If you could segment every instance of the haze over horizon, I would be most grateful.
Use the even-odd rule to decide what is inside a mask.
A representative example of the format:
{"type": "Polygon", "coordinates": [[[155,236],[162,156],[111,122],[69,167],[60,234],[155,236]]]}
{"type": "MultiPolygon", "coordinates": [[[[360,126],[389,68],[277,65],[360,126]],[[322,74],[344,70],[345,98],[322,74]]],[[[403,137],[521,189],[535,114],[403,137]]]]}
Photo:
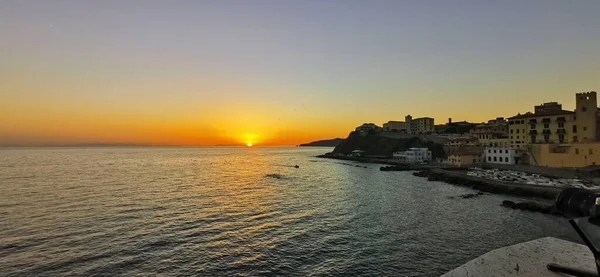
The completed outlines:
{"type": "Polygon", "coordinates": [[[381,124],[390,120],[403,120],[405,115],[434,117],[439,125],[448,119],[480,122],[497,117],[507,117],[532,110],[533,105],[556,100],[566,109],[573,109],[575,92],[600,91],[600,1],[519,0],[497,1],[458,0],[454,1],[315,1],[233,1],[68,1],[0,1],[0,144],[46,145],[50,144],[125,143],[164,145],[215,145],[220,144],[291,145],[344,136],[364,121],[381,124]]]}

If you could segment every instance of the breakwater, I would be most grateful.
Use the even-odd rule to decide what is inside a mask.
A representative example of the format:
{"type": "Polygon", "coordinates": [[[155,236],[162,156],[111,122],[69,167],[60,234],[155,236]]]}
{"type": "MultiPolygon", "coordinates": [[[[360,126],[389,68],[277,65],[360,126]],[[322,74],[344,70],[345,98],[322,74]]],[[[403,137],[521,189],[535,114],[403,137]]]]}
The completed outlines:
{"type": "Polygon", "coordinates": [[[515,183],[486,179],[467,175],[463,172],[457,170],[429,169],[414,173],[415,176],[426,177],[430,181],[440,181],[456,185],[468,187],[486,192],[527,197],[537,197],[547,199],[555,199],[564,188],[553,187],[515,183]]]}

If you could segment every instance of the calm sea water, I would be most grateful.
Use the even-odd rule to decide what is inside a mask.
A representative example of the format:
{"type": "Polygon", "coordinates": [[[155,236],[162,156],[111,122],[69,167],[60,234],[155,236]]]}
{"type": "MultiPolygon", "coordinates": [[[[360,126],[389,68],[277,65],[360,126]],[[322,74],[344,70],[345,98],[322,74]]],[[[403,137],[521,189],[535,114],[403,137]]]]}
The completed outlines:
{"type": "Polygon", "coordinates": [[[474,192],[469,189],[415,177],[408,172],[380,172],[378,166],[356,167],[355,163],[313,158],[318,154],[331,150],[327,148],[143,148],[46,148],[0,149],[0,276],[42,275],[116,275],[285,276],[349,276],[436,276],[494,248],[547,236],[576,240],[576,236],[565,220],[557,217],[506,209],[498,206],[507,196],[487,195],[470,199],[451,199],[447,197],[474,192]]]}

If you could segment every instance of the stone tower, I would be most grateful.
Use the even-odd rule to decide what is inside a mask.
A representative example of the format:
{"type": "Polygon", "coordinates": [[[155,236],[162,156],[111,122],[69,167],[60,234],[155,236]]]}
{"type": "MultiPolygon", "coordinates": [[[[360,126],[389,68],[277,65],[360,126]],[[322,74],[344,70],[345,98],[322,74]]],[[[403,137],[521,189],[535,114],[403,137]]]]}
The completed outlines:
{"type": "Polygon", "coordinates": [[[407,132],[410,134],[414,133],[413,132],[412,123],[412,117],[411,115],[407,115],[405,118],[407,132]]]}
{"type": "Polygon", "coordinates": [[[590,92],[576,93],[576,105],[575,114],[576,118],[575,122],[576,126],[576,134],[574,131],[572,135],[577,137],[580,142],[585,142],[596,141],[597,137],[597,114],[598,110],[597,103],[597,95],[595,91],[590,92]]]}

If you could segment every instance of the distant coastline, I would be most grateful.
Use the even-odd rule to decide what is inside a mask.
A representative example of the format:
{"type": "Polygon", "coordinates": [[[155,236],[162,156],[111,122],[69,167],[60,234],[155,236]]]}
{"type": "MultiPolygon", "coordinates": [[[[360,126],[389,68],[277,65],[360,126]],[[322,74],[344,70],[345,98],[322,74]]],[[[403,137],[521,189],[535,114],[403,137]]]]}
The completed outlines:
{"type": "Polygon", "coordinates": [[[339,138],[334,138],[336,139],[321,140],[303,144],[298,145],[300,146],[305,147],[336,147],[340,144],[345,141],[345,139],[339,138]]]}

